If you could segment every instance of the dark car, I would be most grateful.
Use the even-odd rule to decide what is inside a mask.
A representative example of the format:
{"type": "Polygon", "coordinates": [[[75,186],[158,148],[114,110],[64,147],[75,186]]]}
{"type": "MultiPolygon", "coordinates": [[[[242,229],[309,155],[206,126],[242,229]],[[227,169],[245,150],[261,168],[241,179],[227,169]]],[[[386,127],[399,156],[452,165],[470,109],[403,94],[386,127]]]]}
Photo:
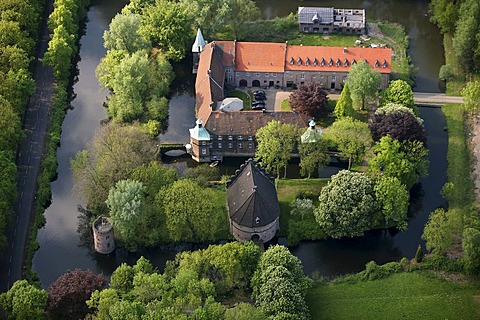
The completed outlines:
{"type": "Polygon", "coordinates": [[[253,93],[254,95],[255,100],[266,100],[266,94],[264,90],[258,90],[253,93]]]}
{"type": "Polygon", "coordinates": [[[265,103],[262,101],[256,101],[252,103],[252,110],[264,110],[265,108],[265,103]]]}

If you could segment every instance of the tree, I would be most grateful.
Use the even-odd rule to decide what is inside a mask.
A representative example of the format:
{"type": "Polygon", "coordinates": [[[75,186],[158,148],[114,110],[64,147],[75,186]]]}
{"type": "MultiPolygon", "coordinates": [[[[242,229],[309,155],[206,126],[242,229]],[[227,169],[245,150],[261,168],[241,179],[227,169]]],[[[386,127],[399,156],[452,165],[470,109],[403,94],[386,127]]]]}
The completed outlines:
{"type": "Polygon", "coordinates": [[[247,37],[245,27],[246,23],[253,20],[257,19],[260,15],[259,9],[256,6],[254,1],[250,0],[223,0],[222,5],[218,13],[220,17],[220,22],[221,20],[236,39],[241,40],[247,37]]]}
{"type": "Polygon", "coordinates": [[[351,93],[349,88],[348,83],[345,83],[339,98],[337,102],[334,110],[334,114],[337,119],[339,119],[345,117],[352,117],[355,115],[355,111],[353,108],[353,102],[351,97],[351,93]]]}
{"type": "Polygon", "coordinates": [[[472,72],[476,70],[478,66],[475,65],[475,51],[478,45],[479,45],[477,37],[480,27],[480,3],[475,0],[466,0],[462,2],[459,11],[459,17],[462,17],[457,21],[455,33],[453,40],[453,47],[461,65],[465,71],[472,72]]]}
{"type": "Polygon", "coordinates": [[[466,110],[472,113],[472,114],[480,111],[480,81],[476,80],[477,81],[468,82],[462,92],[462,96],[464,100],[464,106],[466,110]]]}
{"type": "Polygon", "coordinates": [[[407,214],[409,202],[409,194],[405,186],[395,177],[382,176],[377,179],[374,187],[375,197],[381,211],[385,226],[389,226],[389,222],[395,222],[398,229],[403,231],[407,229],[407,221],[408,219],[407,214]]]}
{"type": "Polygon", "coordinates": [[[348,169],[350,169],[353,162],[362,160],[371,144],[372,140],[367,124],[349,117],[346,117],[335,121],[325,134],[325,138],[331,140],[337,147],[340,152],[341,157],[349,160],[348,169]]]}
{"type": "Polygon", "coordinates": [[[63,25],[60,25],[54,30],[52,38],[49,42],[48,49],[45,54],[43,61],[45,64],[52,67],[54,71],[55,79],[65,79],[69,77],[71,67],[71,60],[76,50],[74,46],[75,36],[71,34],[69,34],[63,25]]]}
{"type": "Polygon", "coordinates": [[[147,198],[155,198],[155,197],[162,187],[169,186],[175,182],[178,178],[178,175],[175,169],[171,167],[167,168],[166,166],[162,164],[157,161],[152,161],[148,163],[134,169],[131,174],[130,179],[138,181],[142,183],[145,188],[145,194],[147,198]]]}
{"type": "Polygon", "coordinates": [[[6,244],[6,238],[7,234],[6,230],[7,222],[10,222],[13,216],[13,204],[16,199],[17,195],[16,191],[17,187],[16,179],[17,175],[17,169],[12,152],[5,151],[1,150],[0,153],[0,248],[4,248],[6,244]]]}
{"type": "Polygon", "coordinates": [[[0,132],[0,150],[9,151],[14,154],[17,148],[18,143],[24,138],[24,134],[21,127],[21,122],[20,118],[13,108],[11,107],[10,103],[1,96],[0,97],[0,128],[3,128],[0,132]]]}
{"type": "Polygon", "coordinates": [[[368,126],[371,132],[374,141],[378,141],[384,136],[388,135],[393,139],[402,142],[407,140],[414,141],[419,141],[426,145],[427,134],[423,125],[423,121],[419,121],[418,117],[408,112],[393,112],[388,114],[384,114],[381,112],[377,112],[372,115],[369,121],[368,126]]]}
{"type": "Polygon", "coordinates": [[[293,91],[290,96],[290,104],[291,108],[299,112],[307,115],[311,117],[318,117],[321,115],[326,113],[328,104],[327,93],[323,88],[316,83],[309,83],[307,84],[302,84],[298,89],[293,91]]]}
{"type": "Polygon", "coordinates": [[[430,20],[436,24],[440,28],[441,32],[453,35],[458,17],[458,9],[460,1],[442,0],[432,0],[429,5],[430,10],[431,14],[430,20]]]}
{"type": "Polygon", "coordinates": [[[141,22],[140,16],[136,14],[131,13],[129,14],[117,14],[112,20],[107,31],[105,31],[103,35],[104,43],[104,47],[109,50],[123,50],[131,54],[140,50],[149,49],[151,46],[139,33],[141,22]]]}
{"type": "Polygon", "coordinates": [[[242,302],[235,304],[235,306],[226,310],[225,315],[225,320],[263,320],[267,317],[261,312],[261,310],[256,308],[250,304],[242,302]]]}
{"type": "Polygon", "coordinates": [[[414,111],[415,115],[419,115],[419,111],[414,102],[413,91],[411,87],[406,81],[402,80],[395,80],[389,83],[388,89],[386,88],[382,98],[381,106],[385,105],[389,103],[398,104],[402,105],[411,109],[414,111]]]}
{"type": "Polygon", "coordinates": [[[430,214],[427,224],[425,226],[422,237],[426,242],[426,249],[432,251],[440,255],[445,255],[455,246],[460,244],[463,226],[462,223],[462,212],[458,209],[450,209],[446,211],[443,209],[438,209],[430,214]]]}
{"type": "Polygon", "coordinates": [[[212,181],[218,181],[220,178],[220,171],[218,167],[211,167],[207,164],[202,164],[204,165],[199,165],[194,167],[188,168],[184,171],[184,178],[190,179],[194,181],[202,187],[206,187],[212,181]]]}
{"type": "Polygon", "coordinates": [[[137,226],[143,218],[144,212],[143,204],[145,197],[145,189],[142,183],[134,180],[120,180],[110,190],[106,203],[110,211],[110,220],[116,232],[121,235],[123,240],[129,248],[136,248],[134,241],[137,226]]]}
{"type": "Polygon", "coordinates": [[[466,228],[463,232],[463,238],[462,247],[464,255],[463,258],[466,271],[470,273],[476,274],[480,274],[480,231],[474,228],[466,228]]]}
{"type": "Polygon", "coordinates": [[[46,310],[50,319],[83,319],[89,311],[88,307],[85,303],[94,291],[102,289],[106,283],[106,278],[101,274],[95,275],[90,271],[85,271],[78,269],[72,271],[68,271],[51,284],[48,290],[48,301],[46,310]]]}
{"type": "Polygon", "coordinates": [[[153,142],[140,128],[139,124],[129,125],[123,125],[116,123],[110,123],[101,128],[88,146],[88,150],[84,150],[77,153],[74,159],[71,160],[71,166],[74,176],[76,188],[78,188],[88,206],[98,214],[107,212],[106,200],[110,189],[120,180],[128,179],[135,168],[151,162],[155,159],[155,155],[156,149],[153,142]]]}
{"type": "Polygon", "coordinates": [[[365,105],[367,100],[376,98],[378,92],[378,88],[382,80],[380,75],[377,71],[373,70],[370,66],[365,60],[361,60],[356,64],[352,65],[348,74],[347,83],[351,92],[351,96],[353,101],[354,106],[358,107],[359,105],[361,110],[366,110],[365,105]]]}
{"type": "Polygon", "coordinates": [[[208,188],[203,188],[193,181],[188,179],[175,181],[171,187],[160,193],[157,199],[162,203],[165,213],[167,221],[166,222],[170,236],[174,241],[193,242],[213,240],[217,231],[219,219],[223,218],[224,209],[218,207],[213,200],[215,197],[214,191],[208,188]]]}
{"type": "Polygon", "coordinates": [[[268,171],[274,174],[276,174],[278,178],[280,174],[280,168],[284,167],[284,176],[286,176],[286,168],[297,139],[297,133],[298,129],[294,126],[290,124],[280,122],[276,120],[272,120],[265,126],[259,129],[256,134],[257,146],[255,157],[256,161],[260,160],[261,165],[268,171]]]}
{"type": "Polygon", "coordinates": [[[321,191],[319,199],[319,205],[314,211],[315,217],[320,226],[327,236],[334,238],[362,236],[365,231],[373,227],[372,223],[372,219],[377,208],[373,184],[369,177],[362,173],[355,173],[347,170],[343,170],[333,176],[331,180],[321,191]]]}
{"type": "Polygon", "coordinates": [[[313,172],[318,171],[322,167],[326,165],[330,162],[330,157],[327,153],[327,146],[325,140],[321,139],[315,142],[309,142],[299,143],[298,147],[300,156],[300,174],[309,178],[313,172]]]}
{"type": "Polygon", "coordinates": [[[417,263],[421,263],[422,262],[424,257],[424,253],[421,245],[418,245],[417,250],[415,255],[415,259],[417,263]]]}
{"type": "Polygon", "coordinates": [[[46,319],[45,313],[44,309],[47,301],[48,295],[46,291],[28,283],[28,280],[17,280],[7,292],[0,294],[0,307],[6,312],[8,319],[17,320],[46,319]]]}
{"type": "Polygon", "coordinates": [[[157,45],[166,54],[169,59],[177,60],[181,60],[185,54],[186,44],[191,40],[192,32],[189,21],[189,15],[183,6],[176,2],[165,0],[156,0],[154,4],[148,6],[143,10],[142,21],[142,25],[140,29],[140,33],[145,39],[149,39],[153,45],[157,45]]]}
{"type": "Polygon", "coordinates": [[[112,274],[110,281],[110,288],[117,290],[121,293],[128,293],[133,287],[133,282],[135,273],[135,269],[123,262],[112,274]]]}
{"type": "Polygon", "coordinates": [[[374,176],[384,175],[390,177],[395,177],[399,179],[401,183],[405,185],[408,191],[418,181],[419,177],[426,175],[428,171],[428,158],[427,160],[428,151],[420,141],[412,142],[406,141],[403,144],[387,135],[378,141],[373,148],[375,155],[373,159],[369,161],[367,172],[374,176]]]}

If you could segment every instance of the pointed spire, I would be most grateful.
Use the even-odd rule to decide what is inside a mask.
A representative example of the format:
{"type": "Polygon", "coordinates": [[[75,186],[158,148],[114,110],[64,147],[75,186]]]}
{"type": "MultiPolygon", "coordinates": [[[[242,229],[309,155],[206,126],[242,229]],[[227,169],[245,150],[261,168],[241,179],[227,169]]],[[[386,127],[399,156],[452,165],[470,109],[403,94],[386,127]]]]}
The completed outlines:
{"type": "Polygon", "coordinates": [[[198,28],[196,38],[194,43],[192,46],[192,52],[195,53],[199,53],[203,51],[203,49],[207,43],[204,39],[204,38],[200,29],[201,28],[198,28]]]}

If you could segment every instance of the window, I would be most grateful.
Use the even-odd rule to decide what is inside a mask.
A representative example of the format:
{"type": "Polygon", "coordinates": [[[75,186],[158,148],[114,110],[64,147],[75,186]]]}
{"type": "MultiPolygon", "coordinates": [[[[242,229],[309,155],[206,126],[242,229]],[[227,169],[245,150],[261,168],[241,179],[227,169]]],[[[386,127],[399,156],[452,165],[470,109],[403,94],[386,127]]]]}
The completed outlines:
{"type": "Polygon", "coordinates": [[[233,148],[233,142],[229,142],[228,144],[228,148],[231,149],[233,148]]]}
{"type": "Polygon", "coordinates": [[[233,76],[229,75],[228,78],[228,82],[233,82],[233,76]]]}
{"type": "Polygon", "coordinates": [[[303,73],[300,77],[301,79],[305,79],[305,75],[303,73]]]}
{"type": "Polygon", "coordinates": [[[243,144],[244,143],[240,142],[238,144],[238,149],[242,149],[243,148],[243,144]]]}
{"type": "Polygon", "coordinates": [[[294,64],[294,60],[293,57],[291,58],[289,63],[291,64],[289,65],[293,65],[294,64]]]}
{"type": "Polygon", "coordinates": [[[109,240],[110,236],[106,236],[106,240],[109,240]]]}
{"type": "Polygon", "coordinates": [[[222,149],[222,147],[223,147],[221,142],[219,142],[218,145],[218,149],[222,149]]]}
{"type": "Polygon", "coordinates": [[[331,76],[331,81],[334,82],[336,81],[336,76],[331,76]]]}
{"type": "Polygon", "coordinates": [[[378,68],[380,65],[379,61],[377,60],[376,59],[374,64],[375,68],[378,68]]]}
{"type": "Polygon", "coordinates": [[[340,59],[337,59],[336,64],[337,67],[340,67],[341,63],[340,59]]]}
{"type": "Polygon", "coordinates": [[[219,135],[218,137],[217,135],[217,140],[221,141],[222,139],[223,141],[223,136],[219,135]]]}
{"type": "Polygon", "coordinates": [[[302,59],[299,57],[297,61],[297,64],[298,66],[302,65],[302,59]]]}
{"type": "Polygon", "coordinates": [[[236,76],[239,77],[240,75],[239,71],[238,73],[237,71],[236,76]]]}
{"type": "Polygon", "coordinates": [[[243,135],[242,137],[241,135],[237,137],[237,140],[242,141],[243,139],[243,135]]]}
{"type": "Polygon", "coordinates": [[[260,73],[255,73],[255,76],[258,77],[260,76],[260,73]]]}
{"type": "Polygon", "coordinates": [[[253,140],[253,136],[249,135],[248,138],[249,141],[252,141],[253,140]]]}
{"type": "Polygon", "coordinates": [[[278,75],[275,73],[273,73],[272,76],[275,77],[278,75]]]}
{"type": "Polygon", "coordinates": [[[321,61],[321,66],[325,66],[325,61],[323,57],[321,61]]]}
{"type": "Polygon", "coordinates": [[[310,60],[307,56],[306,63],[305,61],[306,66],[309,66],[310,64],[310,60]]]}
{"type": "Polygon", "coordinates": [[[321,75],[320,78],[323,79],[326,77],[323,75],[321,75]]]}
{"type": "Polygon", "coordinates": [[[357,63],[355,59],[352,60],[352,65],[356,64],[357,63]]]}
{"type": "Polygon", "coordinates": [[[330,57],[329,64],[329,66],[333,66],[333,61],[330,57]]]}
{"type": "Polygon", "coordinates": [[[200,144],[201,145],[203,146],[206,145],[206,141],[201,141],[200,144]]]}
{"type": "Polygon", "coordinates": [[[314,66],[317,66],[318,62],[316,58],[314,58],[313,63],[314,66]]]}
{"type": "Polygon", "coordinates": [[[348,61],[346,58],[344,61],[344,67],[348,67],[348,61]]]}
{"type": "Polygon", "coordinates": [[[382,68],[386,68],[387,66],[387,62],[388,61],[384,60],[383,59],[382,68]]]}
{"type": "Polygon", "coordinates": [[[232,68],[228,67],[227,69],[226,67],[226,72],[228,73],[232,73],[232,68]]]}
{"type": "Polygon", "coordinates": [[[250,77],[250,73],[246,73],[246,76],[249,77],[250,77]]]}
{"type": "Polygon", "coordinates": [[[231,135],[229,135],[228,138],[229,141],[232,141],[233,140],[233,136],[231,135]]]}
{"type": "Polygon", "coordinates": [[[207,152],[206,148],[201,148],[201,155],[206,155],[207,153],[207,152]]]}
{"type": "Polygon", "coordinates": [[[251,149],[253,148],[253,143],[251,142],[248,143],[248,148],[251,149]]]}
{"type": "Polygon", "coordinates": [[[265,73],[265,77],[269,77],[269,73],[265,73]]]}

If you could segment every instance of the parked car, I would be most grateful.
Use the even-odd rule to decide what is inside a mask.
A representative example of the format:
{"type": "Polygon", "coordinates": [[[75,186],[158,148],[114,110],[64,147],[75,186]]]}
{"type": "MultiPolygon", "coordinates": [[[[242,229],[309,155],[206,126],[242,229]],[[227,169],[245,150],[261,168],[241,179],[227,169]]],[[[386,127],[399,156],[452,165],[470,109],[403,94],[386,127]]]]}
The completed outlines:
{"type": "Polygon", "coordinates": [[[266,94],[264,90],[258,90],[253,93],[254,95],[255,100],[266,100],[266,94]]]}
{"type": "Polygon", "coordinates": [[[256,95],[261,95],[265,96],[266,94],[264,90],[256,90],[258,91],[254,91],[253,93],[256,97],[256,95]]]}
{"type": "Polygon", "coordinates": [[[252,106],[252,110],[265,110],[265,104],[260,104],[252,106]]]}

